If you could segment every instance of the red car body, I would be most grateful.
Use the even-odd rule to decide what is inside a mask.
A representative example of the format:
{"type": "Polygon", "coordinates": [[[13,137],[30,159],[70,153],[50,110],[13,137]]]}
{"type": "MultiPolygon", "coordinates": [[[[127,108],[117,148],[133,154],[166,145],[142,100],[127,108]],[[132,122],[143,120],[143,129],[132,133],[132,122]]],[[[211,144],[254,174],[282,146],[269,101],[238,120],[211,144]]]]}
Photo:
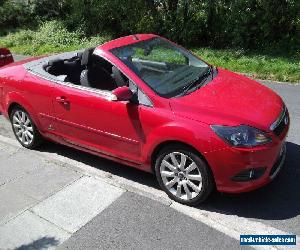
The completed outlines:
{"type": "Polygon", "coordinates": [[[14,60],[12,55],[9,49],[5,48],[0,48],[0,67],[2,67],[13,62],[14,62],[14,60]]]}
{"type": "MultiPolygon", "coordinates": [[[[153,161],[155,154],[162,145],[176,142],[180,142],[190,146],[200,153],[211,169],[217,189],[222,192],[238,193],[252,190],[266,184],[272,180],[271,172],[284,145],[289,126],[289,119],[278,136],[270,129],[282,112],[285,106],[281,98],[270,89],[250,79],[219,67],[217,76],[208,84],[188,95],[168,99],[158,95],[126,65],[109,51],[112,49],[137,42],[134,36],[130,36],[114,40],[96,48],[95,53],[102,56],[118,68],[140,87],[152,102],[152,106],[138,106],[125,101],[115,102],[110,101],[94,93],[71,87],[57,84],[39,77],[26,70],[23,64],[36,59],[32,58],[1,69],[0,74],[0,110],[7,118],[12,105],[19,104],[27,110],[40,132],[45,138],[149,172],[153,172],[153,161]],[[261,146],[244,148],[240,147],[232,147],[219,138],[210,126],[214,124],[236,126],[243,124],[260,129],[272,138],[271,142],[261,146]],[[232,177],[244,170],[263,166],[267,169],[259,179],[241,182],[233,181],[232,177]],[[70,105],[67,109],[61,102],[66,102],[70,105]]],[[[138,35],[139,41],[150,39],[158,36],[154,35],[138,35]]]]}

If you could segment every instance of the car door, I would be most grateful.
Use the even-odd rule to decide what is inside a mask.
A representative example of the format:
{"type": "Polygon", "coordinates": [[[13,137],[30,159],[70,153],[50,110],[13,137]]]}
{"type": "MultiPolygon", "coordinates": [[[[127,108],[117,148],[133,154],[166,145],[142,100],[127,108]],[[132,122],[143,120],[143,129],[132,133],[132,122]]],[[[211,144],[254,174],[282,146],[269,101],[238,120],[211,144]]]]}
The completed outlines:
{"type": "Polygon", "coordinates": [[[87,88],[70,84],[57,84],[53,92],[53,100],[55,123],[52,129],[52,133],[60,136],[69,143],[109,155],[127,159],[139,163],[141,156],[140,157],[141,145],[144,139],[139,119],[139,105],[127,102],[118,102],[110,100],[112,94],[109,92],[87,88]]]}

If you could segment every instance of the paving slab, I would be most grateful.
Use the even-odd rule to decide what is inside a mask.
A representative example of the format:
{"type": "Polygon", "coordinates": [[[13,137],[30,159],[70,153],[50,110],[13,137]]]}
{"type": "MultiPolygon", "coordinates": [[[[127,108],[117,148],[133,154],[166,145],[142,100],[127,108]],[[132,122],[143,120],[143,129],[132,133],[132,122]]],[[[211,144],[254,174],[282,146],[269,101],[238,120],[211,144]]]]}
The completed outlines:
{"type": "MultiPolygon", "coordinates": [[[[5,187],[0,189],[0,225],[5,223],[12,219],[18,215],[38,202],[37,200],[22,193],[16,193],[15,191],[5,187]]],[[[0,237],[1,239],[1,235],[0,233],[0,237]]]]}
{"type": "Polygon", "coordinates": [[[65,240],[70,237],[70,234],[32,213],[27,211],[21,215],[16,218],[3,226],[0,226],[0,249],[16,249],[20,250],[31,249],[55,249],[57,245],[61,244],[65,240]]]}
{"type": "MultiPolygon", "coordinates": [[[[7,158],[11,155],[17,152],[18,150],[18,148],[10,146],[10,145],[2,143],[1,141],[0,144],[0,160],[7,158]]],[[[1,130],[1,126],[0,128],[1,130]]]]}
{"type": "MultiPolygon", "coordinates": [[[[60,250],[73,249],[71,250],[92,249],[111,249],[116,250],[137,249],[150,250],[154,249],[158,250],[195,249],[241,249],[239,242],[208,226],[176,211],[171,208],[151,199],[128,192],[125,192],[119,199],[97,216],[59,247],[60,250]]],[[[243,247],[244,250],[249,249],[248,247],[243,247]]]]}
{"type": "Polygon", "coordinates": [[[76,181],[59,192],[40,203],[32,209],[33,212],[69,232],[75,232],[108,206],[119,197],[123,194],[123,190],[91,177],[83,177],[76,181]]]}
{"type": "Polygon", "coordinates": [[[27,174],[35,171],[42,167],[45,162],[42,158],[36,155],[32,158],[31,152],[27,150],[18,150],[17,153],[12,154],[12,155],[7,152],[7,157],[0,159],[0,185],[2,185],[16,179],[21,177],[27,174]]]}
{"type": "Polygon", "coordinates": [[[41,201],[51,195],[60,190],[67,185],[73,182],[82,177],[82,174],[78,173],[67,168],[61,166],[57,166],[56,164],[45,163],[39,170],[26,175],[21,178],[7,184],[7,188],[8,188],[16,193],[22,193],[35,199],[41,201]]]}

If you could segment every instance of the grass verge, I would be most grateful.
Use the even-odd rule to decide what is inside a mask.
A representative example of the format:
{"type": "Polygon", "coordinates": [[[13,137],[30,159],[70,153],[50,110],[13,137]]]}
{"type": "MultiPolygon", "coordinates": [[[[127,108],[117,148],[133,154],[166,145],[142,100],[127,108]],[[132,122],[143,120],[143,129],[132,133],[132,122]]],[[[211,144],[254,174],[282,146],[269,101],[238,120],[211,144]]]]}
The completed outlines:
{"type": "MultiPolygon", "coordinates": [[[[238,72],[245,73],[255,78],[278,81],[291,82],[295,82],[300,83],[300,57],[298,52],[291,56],[279,56],[268,54],[250,52],[246,52],[241,50],[219,50],[207,48],[193,48],[192,51],[206,61],[214,65],[238,72]]],[[[2,46],[10,48],[12,52],[19,54],[32,55],[39,55],[70,51],[98,45],[104,43],[112,38],[108,35],[86,38],[81,31],[71,32],[67,30],[61,22],[57,21],[51,21],[43,24],[36,30],[21,30],[11,33],[4,37],[0,37],[0,47],[2,46]]]]}
{"type": "Polygon", "coordinates": [[[262,79],[278,81],[300,83],[300,57],[295,55],[296,56],[280,56],[264,54],[263,53],[245,52],[237,50],[218,50],[206,48],[200,48],[196,49],[191,50],[198,55],[203,59],[208,62],[214,65],[225,68],[237,72],[245,73],[255,78],[262,79]]]}

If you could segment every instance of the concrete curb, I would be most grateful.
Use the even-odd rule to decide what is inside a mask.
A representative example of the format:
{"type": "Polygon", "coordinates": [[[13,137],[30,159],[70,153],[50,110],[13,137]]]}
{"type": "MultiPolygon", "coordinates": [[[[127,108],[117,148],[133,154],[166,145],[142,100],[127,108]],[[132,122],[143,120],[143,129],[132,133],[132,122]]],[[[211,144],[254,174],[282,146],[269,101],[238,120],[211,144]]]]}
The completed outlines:
{"type": "Polygon", "coordinates": [[[300,83],[296,82],[287,82],[277,81],[265,79],[262,79],[254,78],[252,74],[240,72],[234,72],[241,75],[243,75],[254,80],[262,83],[279,84],[286,84],[296,86],[300,85],[300,83]]]}

